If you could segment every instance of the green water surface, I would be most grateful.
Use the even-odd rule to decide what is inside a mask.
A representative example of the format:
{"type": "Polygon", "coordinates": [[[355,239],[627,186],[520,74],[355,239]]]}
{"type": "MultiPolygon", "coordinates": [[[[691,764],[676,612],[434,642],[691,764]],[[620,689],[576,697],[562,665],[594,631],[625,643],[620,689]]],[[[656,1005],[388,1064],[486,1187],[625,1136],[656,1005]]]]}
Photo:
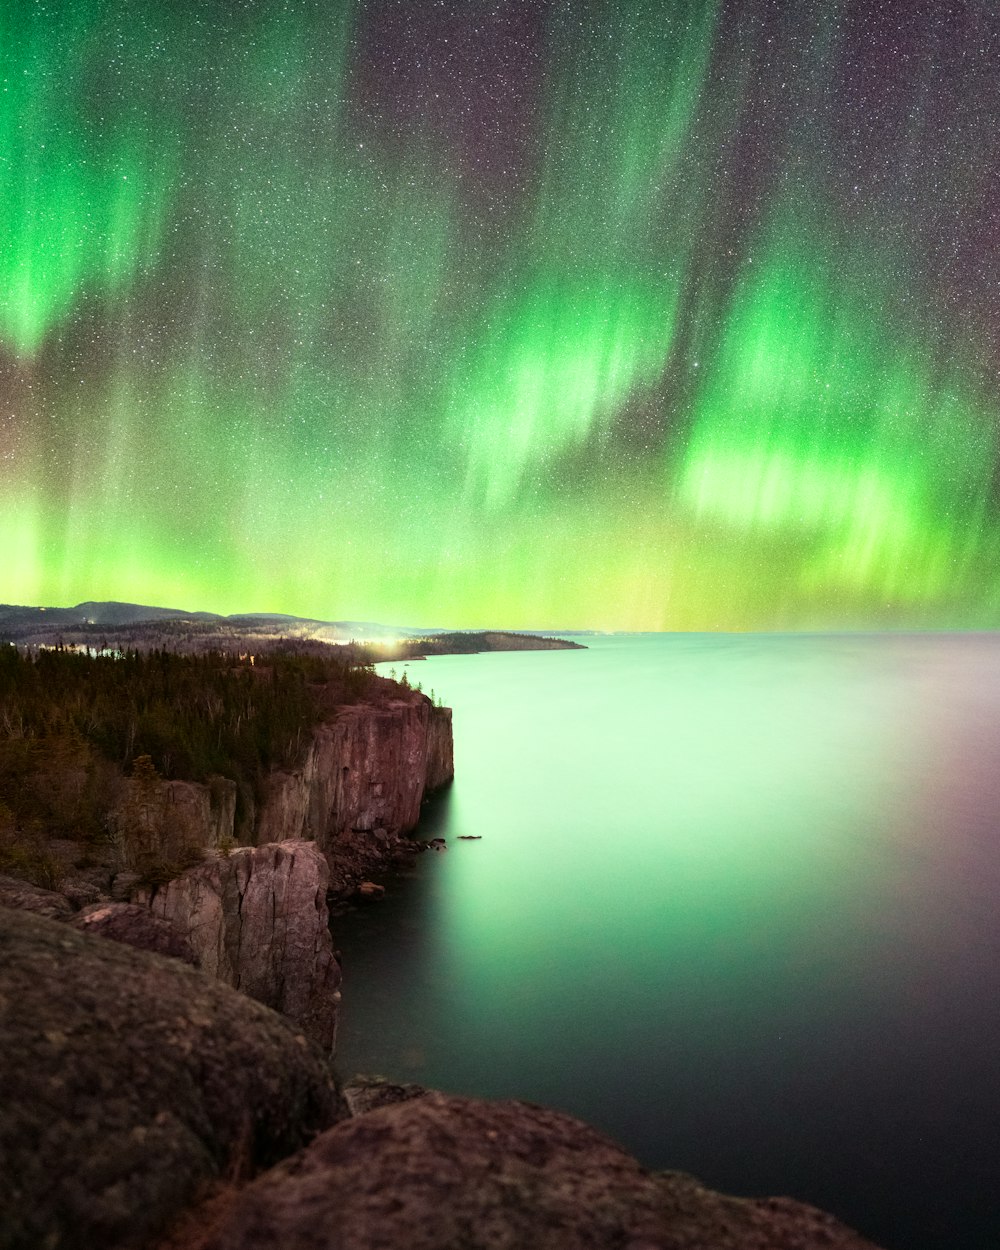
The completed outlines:
{"type": "Polygon", "coordinates": [[[439,657],[409,665],[407,675],[454,707],[456,781],[430,808],[421,834],[447,837],[448,851],[423,855],[391,888],[384,906],[338,918],[335,938],[345,953],[345,1002],[339,1056],[342,1070],[375,1070],[456,1092],[537,1100],[570,1111],[621,1140],[649,1166],[679,1168],[738,1193],[788,1193],[825,1206],[892,1250],[1000,1245],[992,1192],[1000,1192],[995,1134],[1000,1098],[995,1066],[1000,1038],[1000,640],[997,636],[648,635],[586,639],[588,650],[439,657]]]}

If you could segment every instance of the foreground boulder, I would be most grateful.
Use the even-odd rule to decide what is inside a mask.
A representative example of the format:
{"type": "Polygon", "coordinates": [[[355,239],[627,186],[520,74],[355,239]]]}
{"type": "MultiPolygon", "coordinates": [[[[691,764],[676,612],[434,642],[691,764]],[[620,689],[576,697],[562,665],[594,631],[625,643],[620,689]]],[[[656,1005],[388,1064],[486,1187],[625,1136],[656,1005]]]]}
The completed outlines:
{"type": "Polygon", "coordinates": [[[314,842],[291,840],[252,848],[242,847],[189,869],[158,890],[151,902],[152,915],[168,923],[189,943],[203,971],[289,1017],[316,1043],[330,1051],[334,1044],[341,975],[330,937],[326,898],[329,876],[327,861],[314,842]]]}
{"type": "Polygon", "coordinates": [[[679,1174],[650,1174],[616,1145],[576,1119],[523,1102],[485,1102],[430,1093],[418,1098],[401,1091],[408,1100],[385,1106],[336,1125],[305,1150],[248,1185],[206,1237],[186,1243],[207,1250],[601,1250],[861,1250],[874,1250],[871,1244],[820,1211],[786,1199],[748,1200],[724,1197],[679,1174]]]}
{"type": "Polygon", "coordinates": [[[335,1119],[337,1099],[324,1058],[295,1028],[272,1012],[182,963],[74,931],[68,925],[0,908],[0,1246],[5,1250],[84,1250],[147,1246],[207,1179],[252,1174],[302,1146],[335,1119]]]}

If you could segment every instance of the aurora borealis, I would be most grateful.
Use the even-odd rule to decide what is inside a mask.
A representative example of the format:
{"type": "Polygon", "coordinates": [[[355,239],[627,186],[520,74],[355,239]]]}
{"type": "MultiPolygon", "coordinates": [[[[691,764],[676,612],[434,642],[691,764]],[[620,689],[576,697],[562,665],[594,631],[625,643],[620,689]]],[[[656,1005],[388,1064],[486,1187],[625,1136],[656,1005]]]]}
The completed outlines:
{"type": "Polygon", "coordinates": [[[243,3],[23,2],[0,15],[0,501],[0,601],[53,604],[110,598],[223,612],[268,611],[435,626],[630,629],[997,628],[1000,623],[1000,17],[982,0],[779,4],[778,0],[497,0],[247,0],[243,3]]]}

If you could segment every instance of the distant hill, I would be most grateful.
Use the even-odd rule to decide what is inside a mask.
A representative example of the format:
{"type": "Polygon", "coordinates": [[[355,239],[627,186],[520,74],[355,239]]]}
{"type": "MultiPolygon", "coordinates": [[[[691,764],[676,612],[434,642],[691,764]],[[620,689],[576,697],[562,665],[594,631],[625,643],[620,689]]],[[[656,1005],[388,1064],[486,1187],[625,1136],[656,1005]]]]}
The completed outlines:
{"type": "Polygon", "coordinates": [[[66,611],[82,614],[88,624],[123,625],[152,620],[221,620],[216,614],[205,612],[194,612],[178,609],[162,608],[111,601],[107,602],[98,602],[88,601],[66,611]]]}
{"type": "Polygon", "coordinates": [[[262,651],[288,641],[303,649],[320,651],[326,646],[359,642],[359,659],[367,644],[377,644],[380,649],[372,658],[499,650],[554,649],[579,645],[520,631],[454,631],[354,621],[327,621],[273,613],[222,615],[112,601],[106,602],[87,601],[68,608],[0,605],[0,640],[35,647],[64,645],[90,649],[106,648],[147,650],[158,648],[194,653],[216,650],[262,651]]]}
{"type": "Polygon", "coordinates": [[[204,612],[195,612],[112,601],[104,602],[87,601],[68,608],[0,605],[0,632],[15,629],[50,628],[65,625],[96,625],[119,626],[151,621],[172,620],[194,620],[207,621],[224,619],[215,614],[204,612]]]}
{"type": "Polygon", "coordinates": [[[371,622],[321,620],[276,613],[247,613],[225,616],[209,612],[160,607],[114,601],[86,601],[71,607],[47,607],[0,604],[0,632],[46,630],[63,626],[117,627],[167,621],[216,622],[229,624],[238,629],[264,628],[270,633],[279,628],[300,633],[304,631],[324,631],[338,639],[365,638],[402,638],[447,632],[438,628],[394,626],[371,622]]]}

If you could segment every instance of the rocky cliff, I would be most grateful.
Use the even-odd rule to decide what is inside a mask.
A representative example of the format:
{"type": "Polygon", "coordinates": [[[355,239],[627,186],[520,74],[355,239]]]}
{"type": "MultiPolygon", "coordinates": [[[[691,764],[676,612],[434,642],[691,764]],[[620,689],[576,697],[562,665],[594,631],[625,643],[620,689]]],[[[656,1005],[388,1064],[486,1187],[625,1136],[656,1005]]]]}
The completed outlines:
{"type": "Polygon", "coordinates": [[[396,837],[416,827],[425,794],[451,780],[454,772],[451,709],[435,707],[420,694],[379,704],[342,707],[315,729],[301,766],[274,774],[257,820],[256,837],[258,844],[289,838],[314,839],[327,856],[336,874],[338,858],[363,842],[376,854],[396,837]]]}
{"type": "MultiPolygon", "coordinates": [[[[268,779],[265,796],[251,823],[250,838],[257,846],[291,840],[315,840],[333,866],[339,853],[363,834],[376,857],[388,842],[416,827],[425,795],[449,782],[454,775],[451,708],[434,707],[424,695],[411,692],[400,698],[335,708],[310,733],[300,762],[295,768],[275,771],[268,779]]],[[[215,777],[209,785],[182,781],[125,781],[112,824],[113,834],[132,826],[132,837],[162,848],[175,841],[210,849],[231,845],[236,839],[236,786],[230,781],[215,777]]]]}
{"type": "Polygon", "coordinates": [[[313,842],[295,840],[254,848],[239,848],[188,870],[158,890],[150,903],[153,914],[169,923],[190,943],[202,971],[283,1014],[328,1051],[333,1049],[341,972],[333,954],[326,900],[329,872],[325,858],[313,842]]]}
{"type": "Polygon", "coordinates": [[[111,824],[112,844],[107,863],[94,868],[97,884],[66,881],[58,892],[0,880],[0,902],[66,920],[85,905],[100,903],[99,912],[79,917],[81,927],[137,946],[167,951],[170,941],[142,927],[141,918],[122,910],[122,904],[141,903],[175,932],[179,950],[188,947],[204,972],[282,1013],[329,1051],[334,1041],[340,977],[328,930],[327,893],[350,894],[364,876],[391,858],[402,835],[416,826],[425,794],[453,776],[451,713],[415,691],[400,690],[398,696],[358,705],[331,704],[310,735],[298,767],[273,774],[255,822],[255,847],[235,847],[236,785],[219,777],[207,784],[160,779],[147,756],[139,759],[131,777],[121,782],[111,824]]]}
{"type": "Polygon", "coordinates": [[[395,843],[417,825],[424,796],[449,782],[454,774],[451,709],[436,707],[421,693],[401,690],[399,698],[329,708],[324,718],[309,732],[297,767],[272,772],[261,804],[244,812],[238,829],[236,784],[218,776],[208,784],[146,777],[124,779],[108,824],[119,853],[119,867],[137,875],[129,879],[131,890],[144,871],[147,881],[175,876],[204,850],[230,847],[239,842],[260,846],[292,840],[315,841],[327,858],[332,873],[331,888],[334,893],[350,892],[360,876],[390,857],[395,843]]]}

